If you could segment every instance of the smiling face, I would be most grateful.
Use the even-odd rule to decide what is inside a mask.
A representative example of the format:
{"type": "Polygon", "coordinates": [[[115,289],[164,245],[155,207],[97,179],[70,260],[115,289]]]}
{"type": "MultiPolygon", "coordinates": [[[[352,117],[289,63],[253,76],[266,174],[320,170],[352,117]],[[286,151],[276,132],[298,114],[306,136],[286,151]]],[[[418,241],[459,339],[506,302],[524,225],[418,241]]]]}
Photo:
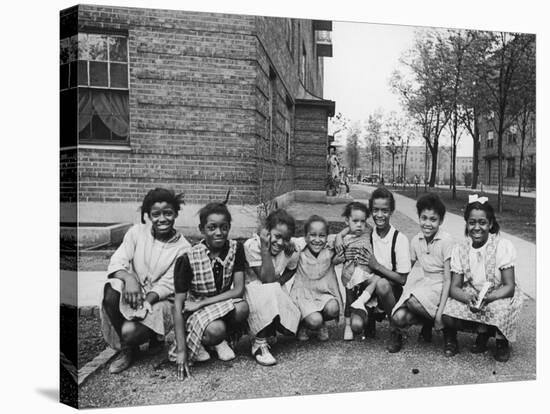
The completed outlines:
{"type": "Polygon", "coordinates": [[[327,231],[326,227],[324,223],[320,221],[314,221],[309,224],[309,227],[305,238],[307,245],[311,252],[318,254],[325,246],[327,242],[327,231]]]}
{"type": "Polygon", "coordinates": [[[390,218],[392,214],[390,207],[390,199],[386,198],[377,198],[373,200],[372,213],[373,220],[375,225],[377,229],[381,231],[386,229],[390,227],[390,218]]]}
{"type": "Polygon", "coordinates": [[[442,221],[438,213],[431,209],[426,209],[420,212],[419,219],[420,228],[425,238],[430,241],[437,232],[442,221]]]}
{"type": "Polygon", "coordinates": [[[154,234],[160,236],[165,236],[169,234],[173,231],[174,224],[177,217],[177,213],[174,209],[174,207],[166,202],[155,202],[152,206],[150,211],[148,215],[151,221],[154,234]]]}
{"type": "Polygon", "coordinates": [[[468,235],[472,240],[473,247],[477,248],[483,246],[487,242],[489,234],[490,229],[492,224],[488,218],[486,212],[482,210],[474,209],[470,212],[468,219],[466,223],[466,227],[468,235]]]}
{"type": "Polygon", "coordinates": [[[230,224],[227,218],[224,214],[210,214],[207,218],[204,227],[200,228],[202,234],[208,247],[212,250],[216,251],[219,250],[223,247],[227,240],[230,228],[230,224]]]}
{"type": "Polygon", "coordinates": [[[270,230],[270,244],[271,248],[270,251],[271,255],[275,256],[279,254],[283,250],[285,245],[290,241],[291,234],[289,229],[287,225],[282,223],[280,223],[270,230]]]}
{"type": "Polygon", "coordinates": [[[352,209],[350,213],[350,217],[346,217],[345,220],[346,224],[348,225],[350,230],[350,234],[360,235],[364,232],[366,228],[366,224],[367,216],[364,211],[356,209],[352,209]]]}

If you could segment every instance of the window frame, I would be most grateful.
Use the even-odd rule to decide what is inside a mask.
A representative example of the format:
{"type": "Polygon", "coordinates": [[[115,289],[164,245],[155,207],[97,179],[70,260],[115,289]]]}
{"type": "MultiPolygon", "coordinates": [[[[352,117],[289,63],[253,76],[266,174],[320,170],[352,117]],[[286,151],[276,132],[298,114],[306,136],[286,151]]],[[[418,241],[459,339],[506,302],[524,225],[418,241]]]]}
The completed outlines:
{"type": "MultiPolygon", "coordinates": [[[[62,93],[72,90],[76,91],[78,106],[78,97],[82,91],[95,90],[108,91],[118,91],[127,92],[129,104],[130,82],[130,52],[128,31],[122,30],[106,30],[86,27],[73,33],[71,33],[60,39],[60,51],[62,41],[76,36],[76,56],[74,60],[65,62],[68,67],[68,87],[64,88],[60,88],[60,101],[62,93]],[[79,59],[79,35],[96,35],[106,37],[106,60],[79,59]],[[90,62],[101,62],[107,64],[107,86],[98,86],[90,84],[90,62]],[[109,39],[116,37],[126,39],[126,61],[111,60],[110,51],[111,45],[109,39]],[[111,63],[126,65],[126,87],[111,86],[111,63]],[[79,84],[78,73],[78,63],[85,60],[87,73],[86,81],[86,85],[79,84]],[[71,63],[76,62],[76,81],[74,86],[71,86],[71,63]]],[[[80,115],[78,109],[76,111],[77,120],[76,124],[75,139],[71,139],[69,144],[60,146],[61,150],[66,149],[84,147],[88,148],[95,147],[129,148],[130,136],[130,110],[128,107],[128,132],[125,139],[108,140],[104,139],[81,139],[79,130],[80,115]]],[[[115,133],[106,126],[110,131],[111,135],[115,133]]],[[[60,72],[62,64],[60,60],[60,72]]]]}

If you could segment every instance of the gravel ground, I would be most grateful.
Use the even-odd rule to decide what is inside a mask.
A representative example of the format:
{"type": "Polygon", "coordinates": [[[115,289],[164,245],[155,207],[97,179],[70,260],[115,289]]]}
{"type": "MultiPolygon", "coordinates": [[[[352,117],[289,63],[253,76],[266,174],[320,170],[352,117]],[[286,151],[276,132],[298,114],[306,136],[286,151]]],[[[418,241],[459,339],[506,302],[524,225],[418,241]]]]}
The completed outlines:
{"type": "Polygon", "coordinates": [[[106,345],[101,334],[101,328],[99,316],[89,315],[91,316],[80,316],[78,323],[78,368],[82,368],[86,363],[90,361],[106,348],[106,345]]]}
{"type": "Polygon", "coordinates": [[[312,339],[307,343],[301,343],[292,338],[279,337],[279,342],[271,349],[279,363],[273,367],[263,367],[255,363],[249,355],[248,337],[241,339],[237,348],[237,358],[230,362],[222,362],[215,359],[192,368],[192,378],[179,383],[176,378],[174,365],[167,362],[161,363],[165,355],[149,356],[143,355],[130,369],[118,375],[110,375],[105,366],[99,369],[80,388],[80,408],[91,407],[123,406],[271,397],[358,391],[512,381],[534,380],[536,369],[535,302],[530,300],[526,304],[521,316],[518,342],[513,345],[511,360],[506,363],[497,363],[489,352],[481,355],[473,355],[467,350],[476,338],[469,334],[459,334],[460,353],[453,358],[446,358],[442,352],[442,335],[435,332],[433,344],[417,343],[418,328],[412,327],[401,352],[390,355],[385,349],[389,334],[386,322],[379,324],[377,339],[348,341],[342,341],[342,326],[331,328],[331,339],[325,344],[312,339]],[[412,369],[419,370],[415,375],[412,369]]]}

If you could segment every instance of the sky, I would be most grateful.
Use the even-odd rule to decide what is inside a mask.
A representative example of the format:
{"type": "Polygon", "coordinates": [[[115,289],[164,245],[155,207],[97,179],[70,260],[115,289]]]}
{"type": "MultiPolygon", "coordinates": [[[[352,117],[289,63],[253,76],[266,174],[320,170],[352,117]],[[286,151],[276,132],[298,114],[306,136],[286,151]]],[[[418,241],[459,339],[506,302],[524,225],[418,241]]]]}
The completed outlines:
{"type": "MultiPolygon", "coordinates": [[[[366,120],[370,114],[381,108],[385,114],[391,111],[404,113],[399,101],[399,97],[391,91],[389,84],[392,72],[400,67],[399,60],[403,53],[413,46],[415,32],[423,28],[414,26],[361,23],[334,21],[332,33],[333,57],[325,58],[324,75],[324,98],[336,101],[336,113],[340,112],[353,122],[366,120]]],[[[472,156],[472,140],[465,132],[459,142],[457,156],[472,156]]],[[[441,143],[450,143],[446,130],[441,139],[441,143]]],[[[423,142],[420,136],[418,142],[423,142]]],[[[338,138],[343,139],[343,134],[338,138]]]]}

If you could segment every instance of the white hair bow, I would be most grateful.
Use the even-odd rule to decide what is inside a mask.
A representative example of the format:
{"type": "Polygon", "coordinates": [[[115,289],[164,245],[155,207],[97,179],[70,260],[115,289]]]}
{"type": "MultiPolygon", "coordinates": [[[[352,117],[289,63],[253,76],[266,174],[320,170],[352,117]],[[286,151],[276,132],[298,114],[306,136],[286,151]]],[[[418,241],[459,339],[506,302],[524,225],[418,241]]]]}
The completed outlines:
{"type": "Polygon", "coordinates": [[[480,197],[476,194],[472,194],[474,195],[469,195],[469,199],[468,203],[470,204],[476,202],[483,204],[488,201],[488,197],[480,197]]]}

